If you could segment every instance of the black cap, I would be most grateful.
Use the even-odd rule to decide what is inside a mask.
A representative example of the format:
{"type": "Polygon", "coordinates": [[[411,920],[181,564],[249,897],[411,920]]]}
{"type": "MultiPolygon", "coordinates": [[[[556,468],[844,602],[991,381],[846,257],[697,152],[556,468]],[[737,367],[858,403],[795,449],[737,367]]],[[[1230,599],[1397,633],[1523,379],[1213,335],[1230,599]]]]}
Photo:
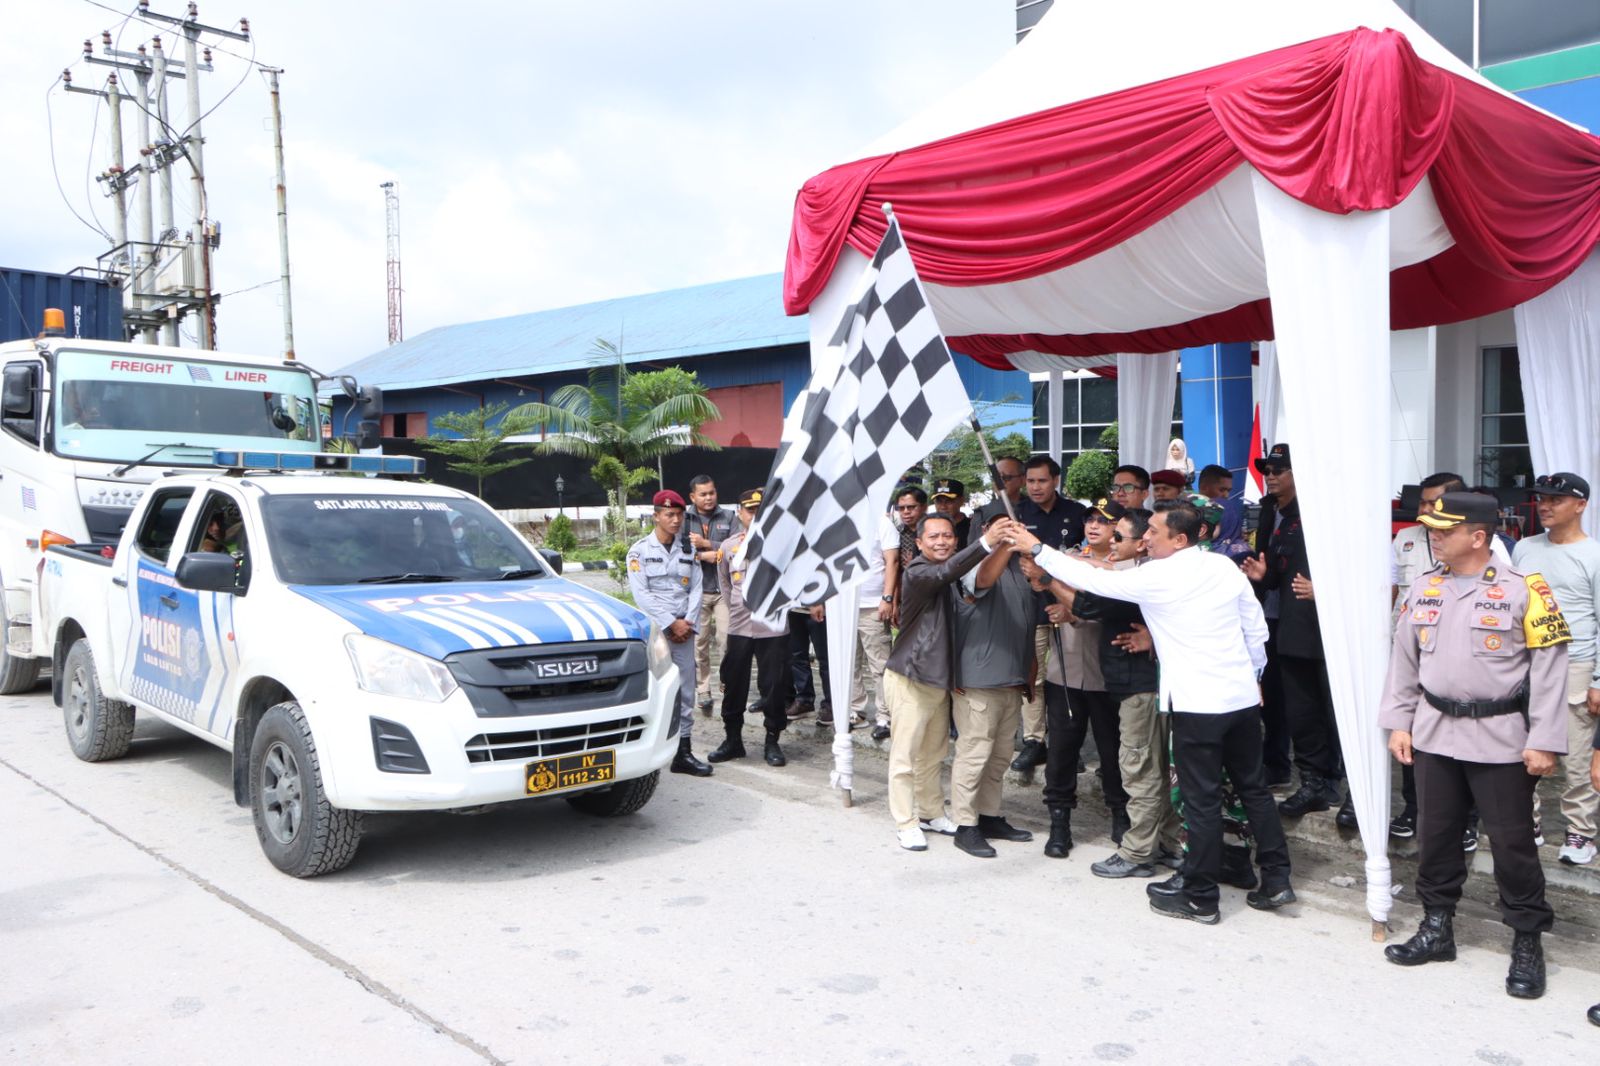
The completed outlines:
{"type": "Polygon", "coordinates": [[[1254,467],[1259,472],[1265,473],[1268,465],[1292,469],[1289,445],[1285,443],[1279,443],[1272,446],[1268,453],[1254,461],[1254,467]]]}
{"type": "Polygon", "coordinates": [[[1419,515],[1419,521],[1430,528],[1439,529],[1448,529],[1464,523],[1495,525],[1499,518],[1499,504],[1495,498],[1484,494],[1471,492],[1446,492],[1435,504],[1433,510],[1419,515]]]}
{"type": "Polygon", "coordinates": [[[738,502],[742,508],[750,510],[759,509],[765,490],[761,488],[747,490],[740,494],[738,502]]]}
{"type": "Polygon", "coordinates": [[[960,480],[942,478],[935,482],[930,498],[935,499],[943,497],[958,499],[965,498],[967,494],[964,484],[960,480]]]}
{"type": "Polygon", "coordinates": [[[1534,482],[1531,493],[1542,496],[1567,496],[1586,501],[1590,498],[1590,487],[1588,482],[1580,476],[1569,472],[1560,472],[1549,475],[1540,475],[1534,482]]]}
{"type": "Polygon", "coordinates": [[[1114,523],[1126,515],[1127,509],[1118,503],[1110,501],[1104,498],[1099,498],[1089,510],[1086,517],[1100,519],[1114,523]]]}

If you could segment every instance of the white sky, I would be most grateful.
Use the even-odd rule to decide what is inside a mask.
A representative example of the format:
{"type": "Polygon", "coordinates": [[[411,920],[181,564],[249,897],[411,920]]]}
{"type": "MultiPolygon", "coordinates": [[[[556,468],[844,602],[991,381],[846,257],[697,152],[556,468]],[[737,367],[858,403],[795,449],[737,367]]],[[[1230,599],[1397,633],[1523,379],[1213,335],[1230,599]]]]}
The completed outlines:
{"type": "MultiPolygon", "coordinates": [[[[860,155],[863,146],[1002,55],[1013,41],[1014,0],[471,0],[282,0],[235,8],[230,0],[201,0],[200,22],[233,27],[240,14],[251,19],[256,60],[282,68],[296,350],[309,364],[329,370],[383,348],[387,338],[383,180],[400,182],[405,336],[442,325],[782,270],[794,193],[807,176],[860,155]]],[[[0,51],[0,137],[9,157],[0,171],[0,266],[57,271],[92,263],[110,242],[75,219],[67,206],[111,229],[111,206],[91,177],[107,167],[107,108],[95,98],[64,92],[54,79],[69,64],[78,87],[102,87],[107,69],[82,63],[82,41],[110,28],[126,51],[158,32],[178,59],[182,42],[171,33],[119,14],[137,9],[132,0],[8,0],[0,51]]],[[[202,76],[206,165],[211,213],[222,225],[222,246],[214,259],[217,291],[228,295],[218,313],[221,348],[275,354],[282,344],[272,150],[266,82],[238,59],[218,53],[215,73],[202,76]]],[[[192,215],[187,166],[174,171],[178,225],[192,215]]],[[[175,126],[186,126],[182,82],[172,83],[175,126]]],[[[135,149],[135,113],[124,111],[125,145],[135,149]]],[[[179,15],[181,0],[153,0],[153,10],[179,15]]],[[[248,57],[252,45],[223,41],[222,46],[248,57]]]]}

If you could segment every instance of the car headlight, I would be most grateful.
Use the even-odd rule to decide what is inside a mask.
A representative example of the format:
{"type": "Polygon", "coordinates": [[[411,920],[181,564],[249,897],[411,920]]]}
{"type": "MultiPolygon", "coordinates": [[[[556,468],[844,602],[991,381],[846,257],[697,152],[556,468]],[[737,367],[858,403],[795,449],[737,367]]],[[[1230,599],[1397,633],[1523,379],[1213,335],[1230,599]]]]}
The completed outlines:
{"type": "Polygon", "coordinates": [[[344,640],[360,688],[373,694],[430,702],[442,702],[459,687],[447,666],[441,662],[367,635],[348,634],[344,640]]]}
{"type": "Polygon", "coordinates": [[[659,679],[664,676],[673,665],[669,645],[663,631],[652,621],[647,642],[649,668],[653,676],[659,679]]]}

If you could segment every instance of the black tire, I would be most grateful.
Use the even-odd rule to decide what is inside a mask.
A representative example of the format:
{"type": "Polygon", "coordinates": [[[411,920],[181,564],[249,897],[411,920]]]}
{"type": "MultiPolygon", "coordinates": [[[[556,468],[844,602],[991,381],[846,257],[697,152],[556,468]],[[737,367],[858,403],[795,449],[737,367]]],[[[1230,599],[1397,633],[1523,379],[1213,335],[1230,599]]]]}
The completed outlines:
{"type": "Polygon", "coordinates": [[[249,783],[253,822],[264,854],[277,869],[295,877],[311,877],[339,870],[349,864],[357,851],[362,830],[362,813],[331,807],[321,788],[320,764],[311,731],[298,702],[288,701],[269,708],[254,731],[249,758],[249,783]]]}
{"type": "Polygon", "coordinates": [[[68,741],[75,755],[83,761],[96,762],[120,758],[128,752],[134,728],[135,712],[131,705],[106,698],[99,687],[94,657],[87,639],[79,639],[70,648],[63,667],[62,710],[68,741]]]}
{"type": "Polygon", "coordinates": [[[6,638],[9,630],[9,621],[0,605],[0,695],[18,694],[29,691],[36,685],[43,662],[36,658],[21,658],[11,655],[6,638]]]}
{"type": "Polygon", "coordinates": [[[575,808],[585,813],[605,817],[618,817],[636,813],[648,803],[656,790],[660,774],[659,769],[645,776],[621,782],[607,789],[583,792],[567,797],[567,802],[575,808]]]}

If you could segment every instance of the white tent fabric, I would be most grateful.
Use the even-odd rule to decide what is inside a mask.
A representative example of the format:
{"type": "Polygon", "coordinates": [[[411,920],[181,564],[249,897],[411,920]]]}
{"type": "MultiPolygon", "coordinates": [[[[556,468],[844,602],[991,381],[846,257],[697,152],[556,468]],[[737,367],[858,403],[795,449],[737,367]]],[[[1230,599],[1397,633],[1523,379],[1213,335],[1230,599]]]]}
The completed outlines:
{"type": "MultiPolygon", "coordinates": [[[[1518,307],[1514,311],[1520,359],[1520,371],[1534,472],[1542,474],[1564,471],[1576,473],[1593,483],[1600,483],[1600,429],[1593,416],[1600,407],[1600,253],[1596,253],[1558,286],[1518,307]]],[[[1600,507],[1591,504],[1584,516],[1584,529],[1592,536],[1600,536],[1600,507]]]]}
{"type": "Polygon", "coordinates": [[[1154,355],[1116,355],[1118,380],[1117,397],[1120,463],[1138,465],[1151,472],[1164,468],[1167,462],[1177,384],[1178,352],[1170,352],[1154,355]]]}
{"type": "Polygon", "coordinates": [[[1294,450],[1295,481],[1308,544],[1317,607],[1348,779],[1366,850],[1367,905],[1374,922],[1386,922],[1392,902],[1387,840],[1390,800],[1390,766],[1384,738],[1376,723],[1389,654],[1388,603],[1389,516],[1382,492],[1350,494],[1342,489],[1349,469],[1381,469],[1388,456],[1390,405],[1372,400],[1372,383],[1389,381],[1389,212],[1359,212],[1341,217],[1308,207],[1258,178],[1255,188],[1271,284],[1285,406],[1306,441],[1333,444],[1294,450]]]}
{"type": "Polygon", "coordinates": [[[1263,446],[1263,455],[1275,443],[1288,442],[1287,422],[1283,414],[1283,398],[1278,359],[1278,347],[1275,341],[1263,341],[1259,347],[1259,362],[1255,393],[1260,415],[1260,424],[1263,446]]]}

